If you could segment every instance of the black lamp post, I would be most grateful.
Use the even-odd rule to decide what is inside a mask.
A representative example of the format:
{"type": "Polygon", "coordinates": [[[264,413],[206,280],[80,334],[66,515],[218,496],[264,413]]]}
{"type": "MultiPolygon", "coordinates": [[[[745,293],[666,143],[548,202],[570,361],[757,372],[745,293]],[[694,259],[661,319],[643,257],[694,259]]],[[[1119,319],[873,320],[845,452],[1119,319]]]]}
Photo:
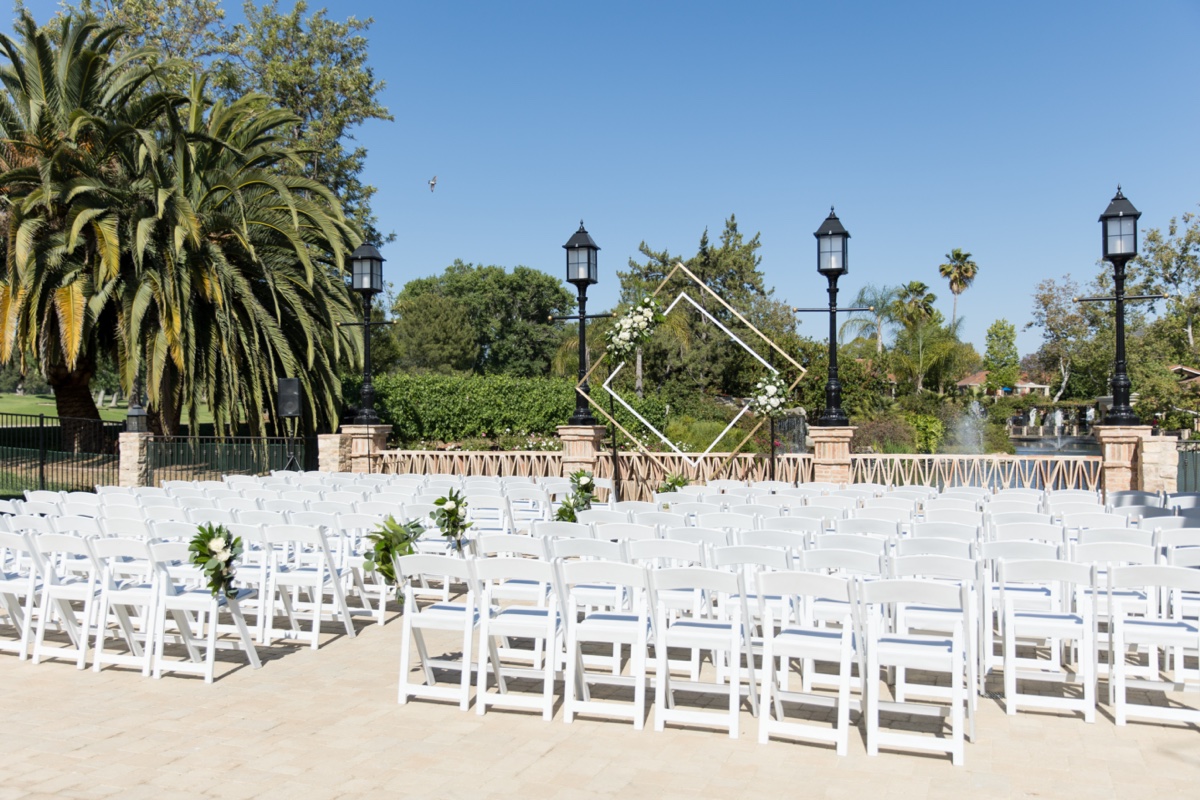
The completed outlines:
{"type": "Polygon", "coordinates": [[[363,380],[360,395],[360,407],[354,421],[358,425],[371,425],[378,424],[380,420],[374,409],[374,393],[371,357],[371,314],[373,297],[383,290],[382,265],[385,260],[374,246],[364,243],[351,254],[352,270],[352,289],[362,294],[363,300],[363,380]]]}
{"type": "Polygon", "coordinates": [[[576,394],[576,408],[568,423],[572,425],[596,425],[596,420],[591,414],[587,398],[589,388],[585,380],[587,369],[586,324],[586,297],[587,287],[597,283],[598,261],[597,255],[599,248],[586,230],[581,219],[579,228],[563,247],[566,251],[567,281],[575,285],[578,291],[579,321],[579,356],[578,379],[580,384],[576,394]]]}
{"type": "Polygon", "coordinates": [[[829,301],[829,362],[825,408],[818,418],[818,427],[844,427],[849,425],[848,417],[841,407],[841,385],[838,374],[837,349],[837,280],[848,272],[848,240],[850,236],[831,207],[830,214],[814,234],[818,244],[818,271],[827,278],[829,301]]]}
{"type": "Polygon", "coordinates": [[[1114,265],[1114,298],[1116,306],[1116,353],[1114,374],[1111,382],[1112,394],[1112,405],[1105,418],[1105,424],[1126,426],[1141,424],[1130,405],[1131,384],[1126,368],[1124,295],[1125,269],[1128,261],[1137,255],[1137,223],[1140,213],[1123,195],[1118,185],[1117,193],[1099,219],[1102,225],[1102,238],[1103,258],[1114,265]]]}

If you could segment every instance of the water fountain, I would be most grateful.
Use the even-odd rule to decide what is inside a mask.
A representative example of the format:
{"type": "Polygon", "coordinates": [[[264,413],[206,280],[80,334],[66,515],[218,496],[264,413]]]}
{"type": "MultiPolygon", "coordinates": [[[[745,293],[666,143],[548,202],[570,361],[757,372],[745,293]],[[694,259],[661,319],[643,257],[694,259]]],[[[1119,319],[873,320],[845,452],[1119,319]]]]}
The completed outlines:
{"type": "Polygon", "coordinates": [[[985,445],[986,416],[982,405],[976,400],[972,400],[965,412],[959,417],[955,424],[955,437],[959,446],[968,454],[983,454],[985,445]]]}

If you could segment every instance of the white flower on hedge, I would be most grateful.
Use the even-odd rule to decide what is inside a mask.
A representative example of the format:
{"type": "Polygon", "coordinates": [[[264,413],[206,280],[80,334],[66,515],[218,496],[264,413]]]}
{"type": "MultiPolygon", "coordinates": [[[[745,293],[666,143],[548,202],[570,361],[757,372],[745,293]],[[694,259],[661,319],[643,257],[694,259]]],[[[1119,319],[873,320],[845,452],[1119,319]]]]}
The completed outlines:
{"type": "Polygon", "coordinates": [[[453,511],[457,506],[454,501],[446,501],[443,506],[443,509],[447,511],[453,511]]]}
{"type": "Polygon", "coordinates": [[[226,541],[223,537],[217,536],[210,540],[209,545],[210,551],[214,554],[218,554],[226,549],[226,541]]]}

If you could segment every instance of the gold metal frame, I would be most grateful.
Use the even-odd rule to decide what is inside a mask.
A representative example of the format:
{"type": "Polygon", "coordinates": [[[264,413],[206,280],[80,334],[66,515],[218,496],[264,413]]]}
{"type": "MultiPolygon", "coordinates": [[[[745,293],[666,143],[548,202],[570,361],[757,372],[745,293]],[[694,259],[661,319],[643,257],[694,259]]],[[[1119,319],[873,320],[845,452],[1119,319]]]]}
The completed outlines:
{"type": "MultiPolygon", "coordinates": [[[[806,370],[783,349],[750,322],[719,295],[696,276],[681,262],[677,262],[650,296],[657,297],[678,273],[684,274],[701,290],[713,298],[760,339],[798,371],[798,377],[788,386],[789,392],[793,391],[806,374],[806,370]]],[[[638,451],[662,466],[662,462],[657,454],[644,447],[637,437],[633,435],[602,407],[603,406],[588,393],[582,393],[583,384],[589,380],[594,372],[609,357],[606,349],[602,356],[594,362],[576,386],[576,391],[584,396],[593,409],[619,430],[636,446],[638,451]]],[[[767,422],[766,418],[761,418],[758,422],[733,450],[726,454],[715,474],[720,474],[726,464],[740,452],[742,448],[759,430],[767,422]]],[[[614,459],[620,454],[614,453],[614,459]]]]}

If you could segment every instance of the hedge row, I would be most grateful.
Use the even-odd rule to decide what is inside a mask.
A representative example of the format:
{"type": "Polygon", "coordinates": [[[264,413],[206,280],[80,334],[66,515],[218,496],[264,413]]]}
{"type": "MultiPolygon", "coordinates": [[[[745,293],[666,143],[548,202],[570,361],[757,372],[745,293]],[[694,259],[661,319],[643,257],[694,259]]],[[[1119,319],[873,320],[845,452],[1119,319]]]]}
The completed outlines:
{"type": "MultiPolygon", "coordinates": [[[[520,378],[500,375],[480,376],[457,376],[396,373],[375,378],[376,409],[383,421],[393,426],[392,438],[400,442],[438,441],[447,442],[469,438],[502,436],[506,434],[548,436],[555,434],[557,427],[567,423],[575,407],[574,380],[559,378],[520,378]]],[[[665,424],[663,400],[648,395],[644,400],[633,402],[639,412],[660,429],[665,424]]],[[[618,404],[616,417],[630,430],[637,432],[645,430],[618,404]]],[[[357,398],[358,386],[347,380],[344,397],[357,398]]],[[[604,390],[594,385],[593,396],[604,390]]]]}

